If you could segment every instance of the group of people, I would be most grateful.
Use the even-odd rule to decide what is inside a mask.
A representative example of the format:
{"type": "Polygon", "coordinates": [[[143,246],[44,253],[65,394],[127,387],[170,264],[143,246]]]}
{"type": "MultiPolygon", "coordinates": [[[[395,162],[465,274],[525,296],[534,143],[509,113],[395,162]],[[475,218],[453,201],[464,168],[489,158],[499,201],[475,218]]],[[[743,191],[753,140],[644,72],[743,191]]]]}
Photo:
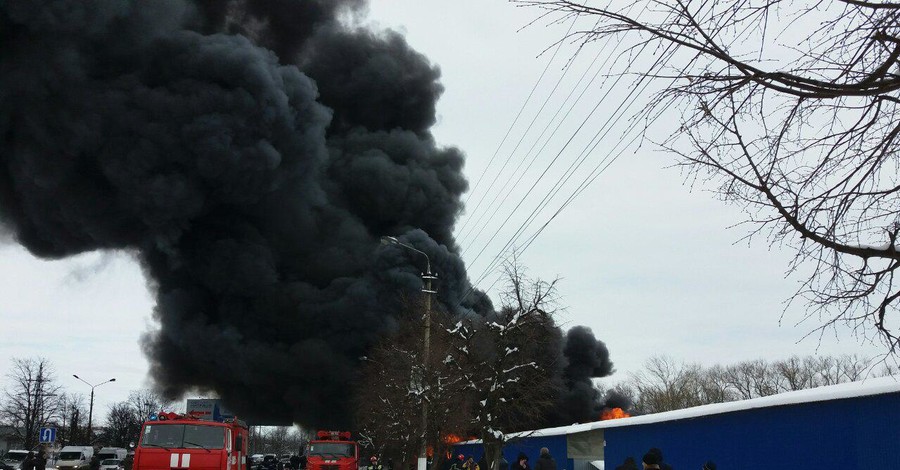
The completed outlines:
{"type": "Polygon", "coordinates": [[[46,470],[47,460],[47,456],[43,449],[36,454],[32,451],[29,452],[21,464],[21,470],[46,470]]]}
{"type": "MultiPolygon", "coordinates": [[[[545,447],[540,449],[540,456],[533,468],[529,465],[529,460],[526,454],[520,453],[515,461],[511,466],[502,456],[499,464],[499,470],[557,470],[557,466],[555,461],[551,455],[548,448],[545,447]]],[[[466,458],[463,454],[459,454],[456,460],[451,462],[447,470],[488,470],[486,460],[483,456],[480,461],[476,463],[471,455],[466,458]]]]}
{"type": "MultiPolygon", "coordinates": [[[[643,470],[672,470],[672,467],[664,461],[662,451],[657,448],[652,448],[642,457],[642,466],[643,470]]],[[[622,465],[616,467],[616,470],[639,470],[633,457],[627,457],[622,465]]],[[[716,466],[714,462],[710,460],[703,464],[702,470],[716,470],[716,466]]]]}
{"type": "MultiPolygon", "coordinates": [[[[511,468],[505,459],[501,457],[500,470],[557,470],[556,462],[550,454],[549,449],[545,447],[540,449],[540,457],[532,468],[529,464],[529,459],[524,453],[520,453],[511,468]]],[[[652,448],[642,457],[642,470],[673,470],[671,465],[664,461],[662,451],[658,448],[652,448]]],[[[449,467],[445,470],[488,470],[484,456],[477,464],[471,455],[467,457],[460,453],[455,460],[450,462],[449,467]]],[[[617,466],[615,470],[639,470],[634,458],[628,456],[622,465],[617,466]]],[[[715,463],[711,460],[704,463],[700,469],[704,470],[717,470],[715,463]]]]}

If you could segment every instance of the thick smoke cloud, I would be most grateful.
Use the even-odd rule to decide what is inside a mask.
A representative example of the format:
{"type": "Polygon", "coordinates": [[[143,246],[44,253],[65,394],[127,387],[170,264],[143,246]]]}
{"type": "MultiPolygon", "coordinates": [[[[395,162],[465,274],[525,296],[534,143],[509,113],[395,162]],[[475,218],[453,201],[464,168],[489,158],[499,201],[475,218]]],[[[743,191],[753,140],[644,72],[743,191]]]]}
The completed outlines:
{"type": "MultiPolygon", "coordinates": [[[[155,382],[171,397],[196,389],[216,391],[238,415],[263,423],[293,421],[313,426],[346,426],[351,420],[349,405],[358,360],[381,335],[395,327],[391,313],[396,292],[420,288],[421,260],[401,248],[379,246],[380,236],[394,235],[428,253],[440,280],[438,300],[455,315],[482,314],[493,308],[485,295],[471,288],[452,233],[467,183],[462,175],[463,157],[458,149],[438,147],[428,129],[435,123],[435,104],[442,91],[439,70],[395,33],[344,27],[339,18],[364,10],[363,0],[217,0],[132,2],[120,0],[9,0],[0,5],[0,223],[35,255],[53,259],[98,249],[128,250],[141,262],[156,295],[159,330],[147,334],[143,343],[155,382]]],[[[579,334],[569,340],[565,383],[579,391],[587,375],[607,373],[597,345],[583,357],[579,334]]]]}
{"type": "Polygon", "coordinates": [[[583,422],[597,421],[604,407],[616,407],[627,408],[630,404],[617,395],[602,396],[599,390],[594,385],[592,379],[610,376],[614,371],[607,346],[601,341],[596,339],[591,329],[583,326],[575,326],[566,333],[562,349],[564,359],[561,377],[563,382],[562,391],[555,406],[544,422],[548,426],[557,426],[583,422]]]}
{"type": "MultiPolygon", "coordinates": [[[[0,61],[0,217],[21,243],[37,255],[54,258],[97,249],[123,249],[135,252],[156,289],[158,329],[143,341],[155,381],[172,397],[194,388],[216,390],[233,409],[251,419],[267,422],[293,420],[312,425],[347,425],[352,378],[360,355],[394,323],[389,314],[395,291],[419,287],[421,262],[402,249],[379,246],[380,235],[395,235],[427,252],[443,280],[439,300],[456,306],[470,286],[450,234],[467,184],[461,174],[463,158],[457,149],[438,147],[428,132],[440,88],[438,71],[397,36],[339,30],[334,18],[341,7],[353,7],[353,2],[216,2],[228,9],[218,13],[213,6],[180,2],[65,1],[5,1],[0,8],[0,27],[5,51],[0,61]],[[379,77],[375,64],[332,63],[323,50],[383,61],[397,55],[394,71],[379,77]],[[303,32],[282,49],[295,55],[301,69],[250,40],[278,44],[287,24],[303,32]],[[261,23],[246,35],[215,33],[216,22],[230,28],[241,14],[261,23]],[[356,67],[366,71],[365,80],[337,90],[332,82],[356,67]],[[302,21],[278,23],[265,13],[289,5],[302,21]],[[390,86],[378,80],[411,88],[408,96],[386,93],[390,86]]],[[[462,300],[455,314],[491,308],[482,293],[462,300]]]]}

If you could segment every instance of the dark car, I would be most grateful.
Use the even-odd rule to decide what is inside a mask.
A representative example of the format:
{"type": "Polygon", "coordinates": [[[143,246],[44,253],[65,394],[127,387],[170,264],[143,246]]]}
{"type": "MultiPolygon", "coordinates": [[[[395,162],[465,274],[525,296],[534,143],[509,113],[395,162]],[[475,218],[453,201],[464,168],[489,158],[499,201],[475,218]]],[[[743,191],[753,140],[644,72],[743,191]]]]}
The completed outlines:
{"type": "Polygon", "coordinates": [[[277,470],[278,460],[275,454],[266,454],[263,458],[259,466],[259,470],[277,470]]]}

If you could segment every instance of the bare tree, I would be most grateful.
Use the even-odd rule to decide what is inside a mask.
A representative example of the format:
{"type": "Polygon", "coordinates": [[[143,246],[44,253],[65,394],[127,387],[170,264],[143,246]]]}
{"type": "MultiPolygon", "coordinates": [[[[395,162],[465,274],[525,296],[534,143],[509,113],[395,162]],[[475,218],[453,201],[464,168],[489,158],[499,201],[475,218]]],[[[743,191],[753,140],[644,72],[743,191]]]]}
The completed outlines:
{"type": "Polygon", "coordinates": [[[87,437],[87,401],[84,395],[79,393],[61,393],[59,397],[57,414],[54,418],[54,422],[58,423],[58,438],[61,444],[66,445],[76,445],[86,441],[87,437]]]}
{"type": "Polygon", "coordinates": [[[488,463],[496,470],[501,448],[509,432],[521,430],[536,423],[554,402],[557,384],[549,379],[559,367],[557,355],[547,351],[559,351],[560,333],[553,320],[556,297],[556,283],[529,279],[519,265],[512,263],[506,266],[507,287],[501,296],[502,308],[484,317],[465,317],[449,320],[443,312],[434,312],[431,339],[431,352],[427,366],[422,363],[422,307],[408,300],[397,331],[374,348],[367,358],[357,402],[357,415],[367,443],[371,442],[372,450],[396,459],[400,468],[408,468],[420,448],[423,434],[434,453],[433,468],[438,468],[449,435],[466,436],[476,435],[484,440],[488,463]],[[422,430],[421,413],[423,401],[427,401],[430,412],[426,430],[422,430]]]}
{"type": "Polygon", "coordinates": [[[31,449],[37,446],[39,437],[39,429],[51,423],[58,410],[58,397],[62,388],[55,384],[55,378],[49,361],[43,358],[14,358],[12,370],[6,375],[12,385],[5,393],[5,399],[1,410],[4,420],[13,427],[16,434],[26,449],[31,449]]]}
{"type": "Polygon", "coordinates": [[[103,431],[99,437],[100,442],[114,446],[125,447],[132,442],[136,442],[143,422],[147,420],[150,416],[164,410],[171,402],[152,390],[142,389],[130,392],[127,400],[112,405],[109,410],[103,431]]]}
{"type": "MultiPolygon", "coordinates": [[[[356,398],[356,405],[361,431],[374,452],[395,460],[404,468],[413,462],[421,448],[423,436],[434,455],[441,455],[447,434],[461,434],[468,424],[469,397],[463,387],[464,383],[451,366],[456,348],[455,339],[448,331],[446,314],[438,309],[432,311],[429,360],[427,365],[423,363],[424,301],[421,297],[401,300],[402,311],[398,312],[399,324],[396,333],[386,336],[366,357],[361,386],[356,398]],[[426,429],[422,430],[422,409],[424,401],[428,403],[429,415],[426,429]]],[[[438,465],[441,459],[434,459],[434,465],[438,465]]]]}
{"type": "Polygon", "coordinates": [[[777,361],[772,365],[778,375],[783,378],[784,388],[789,391],[800,390],[813,387],[816,383],[814,370],[808,366],[808,362],[797,356],[793,356],[786,360],[777,361]]]}
{"type": "Polygon", "coordinates": [[[166,399],[161,395],[153,390],[145,389],[130,391],[127,401],[135,416],[141,422],[145,420],[151,415],[159,412],[167,408],[172,404],[171,400],[166,399]]]}
{"type": "Polygon", "coordinates": [[[753,226],[750,236],[761,233],[773,244],[790,246],[797,252],[789,270],[810,271],[794,299],[803,298],[818,332],[841,323],[850,325],[859,336],[875,331],[892,352],[899,347],[897,312],[900,295],[900,244],[900,182],[898,178],[900,121],[900,3],[854,0],[791,2],[780,0],[731,0],[725,1],[641,0],[631,11],[593,6],[583,2],[560,0],[517,0],[565,18],[587,18],[592,26],[576,34],[587,43],[605,36],[636,45],[630,52],[656,54],[657,62],[628,61],[628,72],[672,82],[654,98],[643,117],[651,121],[669,108],[681,113],[681,125],[667,130],[671,136],[656,141],[679,157],[689,174],[717,185],[721,198],[744,207],[753,226]]]}
{"type": "Polygon", "coordinates": [[[704,396],[702,369],[698,364],[686,364],[677,362],[669,356],[654,356],[647,360],[642,371],[630,374],[627,386],[633,390],[633,411],[641,414],[654,413],[696,406],[712,402],[704,396]]]}
{"type": "Polygon", "coordinates": [[[782,391],[778,383],[778,376],[767,361],[761,360],[754,360],[750,361],[744,361],[734,365],[727,366],[725,369],[725,374],[727,382],[737,393],[740,399],[747,399],[772,395],[782,391]]]}
{"type": "Polygon", "coordinates": [[[272,453],[280,455],[293,454],[299,455],[302,451],[302,447],[308,442],[309,437],[305,431],[294,426],[275,426],[262,428],[256,438],[254,446],[257,452],[266,453],[272,453]]]}
{"type": "Polygon", "coordinates": [[[99,441],[106,445],[118,447],[126,447],[133,442],[137,442],[143,421],[139,419],[138,415],[127,400],[111,405],[107,414],[105,426],[99,437],[99,441]]]}
{"type": "Polygon", "coordinates": [[[552,371],[559,367],[556,356],[547,352],[557,350],[561,340],[553,318],[557,304],[556,280],[550,282],[529,278],[522,267],[514,260],[504,265],[507,286],[501,293],[501,309],[483,319],[473,319],[459,323],[452,333],[463,341],[457,351],[455,364],[459,366],[459,375],[464,378],[469,392],[473,394],[473,424],[484,444],[486,461],[490,470],[498,470],[501,452],[509,432],[526,429],[538,420],[553,405],[559,384],[552,381],[552,371]]]}
{"type": "Polygon", "coordinates": [[[704,403],[718,403],[732,401],[736,399],[734,392],[729,387],[727,377],[726,369],[720,365],[715,365],[705,370],[701,375],[701,382],[700,387],[702,394],[704,403]]]}
{"type": "MultiPolygon", "coordinates": [[[[647,360],[643,370],[630,374],[628,380],[616,388],[617,392],[630,399],[633,405],[630,411],[639,414],[654,413],[707,404],[749,399],[773,395],[779,393],[861,380],[873,373],[870,360],[856,355],[837,356],[809,356],[801,358],[797,356],[771,363],[762,359],[745,361],[726,366],[716,365],[706,368],[693,364],[679,363],[669,356],[654,356],[647,360]]],[[[891,368],[883,368],[881,375],[891,372],[891,368]]]]}

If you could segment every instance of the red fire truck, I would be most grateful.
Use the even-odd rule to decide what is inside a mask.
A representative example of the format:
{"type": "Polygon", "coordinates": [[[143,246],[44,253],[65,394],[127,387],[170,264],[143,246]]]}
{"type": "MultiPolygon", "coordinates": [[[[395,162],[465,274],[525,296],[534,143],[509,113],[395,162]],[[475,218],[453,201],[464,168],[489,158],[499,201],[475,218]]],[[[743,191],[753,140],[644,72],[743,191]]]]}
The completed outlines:
{"type": "Polygon", "coordinates": [[[351,432],[325,431],[317,431],[316,439],[309,442],[306,453],[307,461],[307,470],[358,470],[359,451],[357,442],[351,440],[351,432]]]}
{"type": "Polygon", "coordinates": [[[139,441],[135,449],[133,464],[133,470],[247,470],[246,459],[246,450],[248,429],[246,424],[234,418],[230,420],[216,421],[203,420],[193,415],[182,415],[174,413],[158,413],[143,424],[139,441]]]}

